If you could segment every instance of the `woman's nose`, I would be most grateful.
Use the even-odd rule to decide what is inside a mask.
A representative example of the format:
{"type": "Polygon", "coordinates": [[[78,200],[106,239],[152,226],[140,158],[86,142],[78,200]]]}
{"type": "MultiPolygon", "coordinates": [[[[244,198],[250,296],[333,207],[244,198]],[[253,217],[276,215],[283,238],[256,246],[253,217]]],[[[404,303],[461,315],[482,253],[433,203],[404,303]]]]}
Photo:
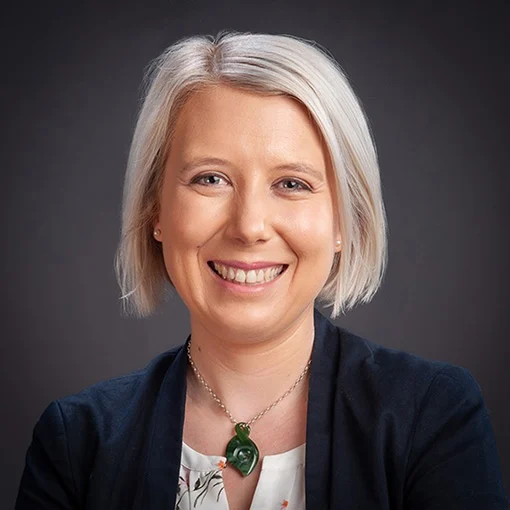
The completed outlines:
{"type": "Polygon", "coordinates": [[[232,237],[245,244],[254,244],[262,240],[268,240],[270,236],[271,222],[271,209],[267,194],[260,190],[252,190],[240,193],[233,197],[229,216],[229,233],[232,237]]]}

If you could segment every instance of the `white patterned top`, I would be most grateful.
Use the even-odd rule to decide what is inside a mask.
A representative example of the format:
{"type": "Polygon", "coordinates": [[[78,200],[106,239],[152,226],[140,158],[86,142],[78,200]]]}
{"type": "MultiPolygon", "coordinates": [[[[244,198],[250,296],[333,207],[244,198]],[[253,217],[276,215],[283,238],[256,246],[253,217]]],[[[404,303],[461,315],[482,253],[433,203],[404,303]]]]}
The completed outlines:
{"type": "MultiPolygon", "coordinates": [[[[250,510],[305,510],[305,455],[306,443],[296,448],[280,454],[272,455],[267,455],[261,459],[262,465],[260,475],[251,505],[250,510]]],[[[226,457],[220,456],[207,456],[194,450],[183,442],[181,458],[181,464],[175,510],[192,510],[196,509],[209,510],[228,510],[229,506],[224,488],[222,471],[226,466],[226,457]]]]}

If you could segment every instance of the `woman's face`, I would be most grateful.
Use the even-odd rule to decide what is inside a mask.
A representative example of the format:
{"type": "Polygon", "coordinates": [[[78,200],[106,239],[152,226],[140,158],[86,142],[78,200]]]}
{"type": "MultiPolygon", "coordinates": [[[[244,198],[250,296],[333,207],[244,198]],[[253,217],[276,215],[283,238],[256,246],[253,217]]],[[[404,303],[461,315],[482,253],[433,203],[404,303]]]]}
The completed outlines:
{"type": "Polygon", "coordinates": [[[225,86],[216,86],[194,93],[186,103],[178,116],[166,166],[160,201],[160,213],[155,227],[160,229],[166,268],[177,291],[189,309],[192,323],[199,324],[215,334],[228,334],[240,342],[263,340],[312,314],[314,301],[326,281],[332,266],[338,234],[335,228],[332,189],[328,181],[327,158],[316,130],[304,107],[294,100],[284,96],[264,96],[225,86]],[[266,269],[283,266],[285,271],[272,280],[266,269]],[[242,264],[260,263],[256,270],[237,271],[242,264]],[[218,275],[212,267],[219,260],[224,263],[215,267],[223,276],[218,275]],[[265,283],[250,284],[246,281],[261,280],[265,283]]]}

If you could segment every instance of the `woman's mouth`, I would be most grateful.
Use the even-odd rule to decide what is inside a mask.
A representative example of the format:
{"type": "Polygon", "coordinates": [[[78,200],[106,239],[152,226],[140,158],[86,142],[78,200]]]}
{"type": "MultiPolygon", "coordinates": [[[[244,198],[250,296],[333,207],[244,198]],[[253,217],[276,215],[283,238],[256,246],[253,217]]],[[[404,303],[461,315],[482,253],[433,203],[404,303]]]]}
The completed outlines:
{"type": "Polygon", "coordinates": [[[282,274],[287,269],[288,265],[286,264],[261,269],[249,270],[246,271],[241,269],[228,266],[213,261],[209,261],[208,264],[212,271],[217,275],[227,281],[236,284],[247,286],[254,286],[264,284],[272,281],[282,274]]]}

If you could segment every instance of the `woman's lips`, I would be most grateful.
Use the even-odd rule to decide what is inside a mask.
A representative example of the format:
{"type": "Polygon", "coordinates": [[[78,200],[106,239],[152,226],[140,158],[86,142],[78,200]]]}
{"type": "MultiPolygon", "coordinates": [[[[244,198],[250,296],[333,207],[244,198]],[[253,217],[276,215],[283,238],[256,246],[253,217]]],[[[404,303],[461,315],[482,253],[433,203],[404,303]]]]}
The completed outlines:
{"type": "Polygon", "coordinates": [[[258,293],[271,286],[275,282],[277,282],[286,271],[289,265],[284,265],[283,269],[276,277],[271,280],[258,283],[253,283],[247,284],[229,280],[226,279],[215,270],[212,261],[210,261],[207,263],[217,281],[225,287],[237,292],[246,293],[258,293]]]}
{"type": "Polygon", "coordinates": [[[209,263],[215,263],[230,267],[237,269],[241,269],[245,271],[254,270],[266,269],[271,267],[280,266],[285,266],[289,265],[279,262],[266,261],[248,262],[244,262],[236,260],[222,260],[216,259],[208,262],[209,263]]]}

